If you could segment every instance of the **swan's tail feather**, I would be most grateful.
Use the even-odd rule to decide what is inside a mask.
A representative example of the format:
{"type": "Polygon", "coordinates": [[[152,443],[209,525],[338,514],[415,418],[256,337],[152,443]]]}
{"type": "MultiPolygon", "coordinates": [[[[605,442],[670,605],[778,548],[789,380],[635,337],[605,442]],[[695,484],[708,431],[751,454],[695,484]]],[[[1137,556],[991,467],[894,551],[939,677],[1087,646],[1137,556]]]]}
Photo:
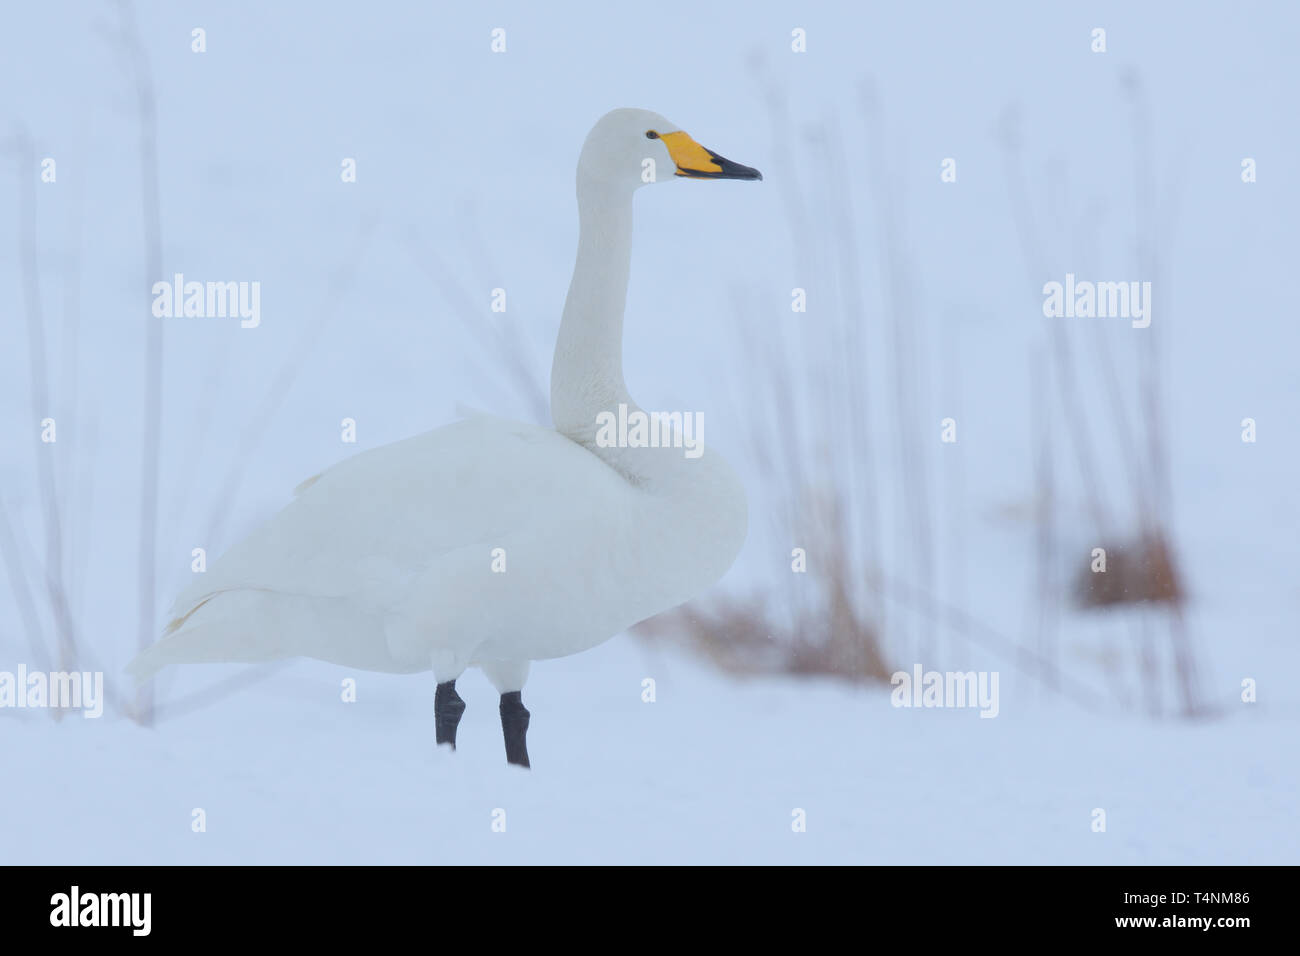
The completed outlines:
{"type": "Polygon", "coordinates": [[[352,667],[384,671],[406,672],[427,668],[427,659],[394,661],[389,651],[382,618],[351,607],[345,602],[254,588],[236,588],[203,595],[184,613],[178,613],[169,624],[162,638],[131,661],[126,670],[141,684],[167,666],[184,663],[260,663],[303,655],[352,667]]]}
{"type": "Polygon", "coordinates": [[[280,659],[291,655],[274,634],[268,635],[266,629],[275,596],[267,592],[238,590],[209,595],[187,612],[171,620],[160,640],[143,651],[127,665],[127,672],[141,685],[167,666],[183,663],[254,663],[280,659]]]}
{"type": "Polygon", "coordinates": [[[163,669],[174,664],[189,663],[254,663],[279,659],[284,655],[272,652],[236,651],[228,645],[226,630],[216,627],[196,627],[164,638],[139,654],[127,667],[127,672],[141,685],[163,669]]]}

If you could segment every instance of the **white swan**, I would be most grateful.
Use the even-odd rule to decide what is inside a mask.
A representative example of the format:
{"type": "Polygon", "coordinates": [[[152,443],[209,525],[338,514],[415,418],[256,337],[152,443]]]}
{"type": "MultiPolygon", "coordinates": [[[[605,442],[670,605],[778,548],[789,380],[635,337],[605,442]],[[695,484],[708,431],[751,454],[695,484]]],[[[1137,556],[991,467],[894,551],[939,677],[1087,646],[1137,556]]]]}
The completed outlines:
{"type": "Polygon", "coordinates": [[[683,178],[762,179],[758,171],[716,156],[654,112],[620,108],[600,118],[586,139],[576,171],[580,242],[551,368],[551,409],[555,430],[482,415],[352,457],[298,486],[296,499],[253,534],[232,548],[175,601],[166,635],[128,666],[141,682],[173,662],[255,662],[303,655],[361,669],[389,672],[434,671],[436,741],[453,745],[463,705],[454,682],[468,666],[479,666],[498,689],[508,762],[529,766],[522,691],[531,661],[564,656],[592,647],[646,618],[683,602],[715,583],[731,565],[747,533],[744,490],[729,466],[712,450],[688,458],[679,447],[602,447],[596,442],[598,414],[636,409],[622,375],[622,324],[629,275],[633,193],[658,169],[683,178]]]}

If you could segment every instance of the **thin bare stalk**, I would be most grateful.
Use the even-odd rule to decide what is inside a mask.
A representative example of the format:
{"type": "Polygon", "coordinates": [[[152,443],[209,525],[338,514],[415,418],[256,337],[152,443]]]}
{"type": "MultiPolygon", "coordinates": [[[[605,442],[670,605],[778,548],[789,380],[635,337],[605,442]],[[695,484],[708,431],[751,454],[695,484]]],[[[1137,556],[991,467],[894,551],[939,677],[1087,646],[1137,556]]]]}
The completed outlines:
{"type": "MultiPolygon", "coordinates": [[[[160,467],[164,323],[146,312],[143,382],[140,506],[137,571],[137,650],[144,651],[155,639],[157,537],[160,467]]],[[[118,0],[118,46],[133,78],[139,128],[138,133],[144,260],[142,293],[150,288],[163,274],[156,98],[149,61],[140,39],[134,9],[129,0],[118,0]]],[[[152,723],[153,691],[151,683],[139,688],[130,714],[143,726],[152,723]]]]}
{"type": "MultiPolygon", "coordinates": [[[[25,130],[20,129],[16,138],[19,161],[19,270],[28,329],[31,414],[35,423],[52,414],[44,308],[40,288],[37,242],[36,187],[36,159],[34,145],[25,130]]],[[[67,594],[63,553],[63,534],[54,461],[56,445],[38,447],[36,454],[36,473],[44,533],[43,578],[46,599],[54,624],[59,670],[70,670],[76,667],[77,643],[67,594]]]]}
{"type": "MultiPolygon", "coordinates": [[[[1049,330],[1059,374],[1058,385],[1064,415],[1071,430],[1072,440],[1069,444],[1074,453],[1088,502],[1098,533],[1104,536],[1111,525],[1101,491],[1087,419],[1075,375],[1075,363],[1064,323],[1055,322],[1049,330]]],[[[1039,278],[1049,274],[1039,251],[1043,247],[1034,228],[1032,207],[1029,201],[1023,173],[1019,167],[1018,128],[1010,112],[1003,120],[1004,165],[1014,222],[1033,290],[1037,297],[1039,278]]]]}
{"type": "Polygon", "coordinates": [[[35,603],[23,571],[24,565],[18,544],[3,501],[0,499],[0,558],[3,558],[10,587],[34,660],[41,669],[49,670],[50,664],[49,654],[42,637],[42,630],[35,603]]]}
{"type": "Polygon", "coordinates": [[[1033,430],[1035,446],[1037,493],[1035,497],[1035,511],[1037,518],[1037,642],[1040,656],[1047,664],[1046,680],[1049,686],[1055,687],[1059,680],[1059,665],[1055,643],[1059,589],[1053,570],[1056,544],[1055,537],[1053,451],[1046,390],[1043,380],[1041,356],[1034,354],[1031,363],[1031,413],[1035,419],[1033,430]]]}

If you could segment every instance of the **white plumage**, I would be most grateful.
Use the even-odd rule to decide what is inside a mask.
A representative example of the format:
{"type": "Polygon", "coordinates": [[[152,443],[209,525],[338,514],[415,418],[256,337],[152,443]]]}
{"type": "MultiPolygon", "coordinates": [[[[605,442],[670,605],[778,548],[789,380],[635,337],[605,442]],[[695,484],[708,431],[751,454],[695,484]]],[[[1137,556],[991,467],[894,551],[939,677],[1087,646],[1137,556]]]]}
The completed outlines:
{"type": "Polygon", "coordinates": [[[679,448],[601,448],[596,441],[598,414],[636,407],[625,390],[621,369],[622,319],[630,259],[632,193],[642,184],[645,157],[680,176],[754,179],[759,175],[704,150],[657,114],[618,109],[598,121],[584,146],[577,173],[581,240],[552,370],[552,429],[478,415],[423,435],[356,455],[302,484],[290,505],[216,561],[174,603],[166,636],[132,662],[131,669],[142,681],[169,664],[185,662],[262,661],[303,655],[357,668],[393,672],[435,671],[439,683],[454,681],[467,666],[481,666],[502,693],[522,689],[530,661],[577,653],[708,588],[729,568],[746,534],[744,491],[729,466],[711,449],[692,459],[679,448]]]}

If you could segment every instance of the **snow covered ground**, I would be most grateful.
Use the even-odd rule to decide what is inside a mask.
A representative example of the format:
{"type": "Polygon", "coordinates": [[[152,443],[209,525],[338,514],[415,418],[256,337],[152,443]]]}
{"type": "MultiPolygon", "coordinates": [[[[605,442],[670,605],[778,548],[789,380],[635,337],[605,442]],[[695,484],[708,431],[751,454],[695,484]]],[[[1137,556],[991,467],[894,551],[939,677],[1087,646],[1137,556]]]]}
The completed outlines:
{"type": "MultiPolygon", "coordinates": [[[[1191,722],[1139,713],[1154,693],[1171,715],[1171,688],[1144,686],[1134,662],[1147,634],[1164,655],[1165,631],[1136,614],[1062,615],[1053,629],[1072,676],[1104,693],[1122,685],[1134,709],[1109,696],[1096,714],[1042,691],[1014,662],[901,607],[890,606],[891,663],[908,669],[912,642],[931,641],[926,667],[1001,672],[1000,713],[891,708],[888,692],[811,678],[735,679],[675,649],[623,635],[586,655],[537,665],[527,687],[532,774],[505,767],[494,693],[474,672],[459,685],[468,705],[456,755],[434,752],[430,677],[384,677],[302,661],[145,731],[111,711],[98,721],[0,708],[0,863],[301,862],[1299,863],[1300,715],[1300,500],[1297,496],[1300,332],[1293,305],[1300,137],[1293,119],[1295,4],[1187,9],[1173,3],[814,5],[770,1],[737,8],[667,2],[627,15],[607,5],[375,5],[138,3],[140,33],[157,85],[164,278],[262,282],[261,324],[176,319],[166,326],[157,616],[189,579],[192,548],[215,557],[286,502],[295,484],[345,456],[447,423],[460,403],[526,419],[528,402],[464,323],[490,323],[545,374],[574,253],[573,164],[586,129],[611,106],[656,109],[729,158],[763,169],[765,183],[674,183],[640,197],[625,346],[628,385],[646,407],[697,409],[751,492],[752,538],[719,590],[746,597],[788,568],[790,543],[762,524],[778,508],[745,455],[747,419],[769,408],[775,385],[748,366],[748,345],[817,331],[835,270],[809,281],[807,263],[835,263],[834,207],[812,218],[817,247],[801,249],[786,220],[784,183],[819,178],[819,129],[843,133],[862,269],[867,337],[861,368],[879,401],[864,415],[876,448],[883,567],[909,579],[895,434],[957,418],[958,445],[927,444],[938,595],[1009,640],[1034,646],[1038,569],[1031,512],[1035,486],[1033,371],[1049,330],[1032,290],[1071,271],[1094,279],[1141,279],[1132,231],[1140,212],[1163,225],[1152,332],[1161,335],[1172,527],[1189,587],[1188,624],[1214,717],[1191,722]],[[922,387],[913,421],[894,413],[884,253],[897,252],[910,271],[922,387]],[[1012,217],[997,130],[1007,109],[1018,110],[1046,275],[1029,274],[1012,217]],[[884,163],[902,229],[895,250],[882,250],[871,163],[884,163]],[[1144,161],[1122,91],[1134,70],[1150,103],[1144,161]],[[785,93],[793,117],[775,130],[753,60],[785,93]],[[861,89],[873,77],[886,135],[865,134],[861,89]],[[791,319],[790,288],[807,284],[810,313],[791,319]],[[490,53],[491,29],[507,28],[508,53],[490,53]],[[339,443],[342,418],[357,420],[357,445],[339,443]],[[1258,443],[1239,441],[1243,417],[1259,422],[1258,443]],[[1088,49],[1094,27],[1108,29],[1108,53],[1088,49]],[[504,316],[487,308],[496,286],[510,295],[504,316]],[[1240,181],[1242,157],[1258,160],[1258,182],[1240,181]],[[1258,681],[1258,703],[1239,701],[1242,679],[1258,681]],[[808,53],[790,51],[793,28],[807,29],[808,53]],[[939,180],[944,157],[957,158],[957,182],[939,180]],[[340,681],[357,678],[358,701],[342,702],[340,681]],[[357,159],[357,183],[339,179],[345,157],[357,159]],[[191,52],[193,28],[207,29],[207,52],[191,52]],[[1117,682],[1096,664],[1120,661],[1117,682]]],[[[146,324],[137,112],[110,5],[52,2],[5,9],[0,35],[0,494],[33,589],[43,587],[40,455],[54,462],[65,525],[63,565],[80,642],[114,680],[136,649],[141,412],[146,324]],[[53,408],[32,408],[27,297],[21,283],[18,184],[38,172],[17,163],[9,137],[26,131],[34,159],[55,158],[59,179],[36,189],[37,252],[53,408]],[[58,418],[58,443],[37,441],[44,415],[58,418]]],[[[1059,439],[1060,560],[1073,568],[1093,545],[1074,462],[1059,439]]],[[[1070,328],[1081,357],[1109,347],[1130,402],[1147,340],[1122,323],[1070,328]]],[[[1106,411],[1110,385],[1083,380],[1106,493],[1126,503],[1129,476],[1106,411]]],[[[0,578],[0,672],[33,662],[18,603],[0,578]]],[[[181,701],[239,670],[208,667],[163,676],[159,700],[181,701]]]]}
{"type": "Polygon", "coordinates": [[[892,708],[884,691],[854,691],[831,681],[730,681],[681,656],[654,652],[622,637],[580,657],[537,667],[529,688],[531,773],[504,765],[494,690],[479,676],[459,683],[468,706],[454,755],[432,744],[432,685],[426,677],[351,675],[323,665],[297,665],[220,704],[145,731],[121,720],[4,720],[0,733],[24,741],[0,798],[5,863],[947,863],[1294,864],[1300,857],[1296,828],[1295,721],[1268,721],[1252,711],[1204,725],[1092,718],[1057,705],[1008,706],[993,720],[972,712],[892,708]],[[358,701],[341,703],[340,680],[358,677],[358,701]],[[1107,832],[1092,832],[1092,810],[1107,810],[1107,832]],[[657,702],[642,702],[642,680],[655,679],[657,702]],[[195,807],[206,813],[206,833],[190,829],[195,807]],[[792,830],[795,809],[806,811],[806,833],[792,830]],[[505,832],[493,831],[496,810],[504,810],[505,832]]]}

